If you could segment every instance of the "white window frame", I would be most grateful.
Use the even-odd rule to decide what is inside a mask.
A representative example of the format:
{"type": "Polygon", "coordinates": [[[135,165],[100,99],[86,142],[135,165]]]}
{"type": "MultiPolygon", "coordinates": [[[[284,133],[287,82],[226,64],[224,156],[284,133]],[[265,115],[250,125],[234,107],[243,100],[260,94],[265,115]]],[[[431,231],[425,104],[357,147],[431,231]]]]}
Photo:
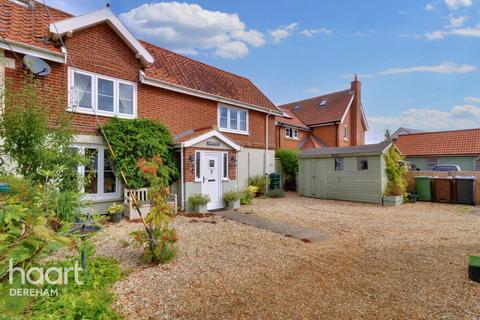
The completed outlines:
{"type": "Polygon", "coordinates": [[[344,128],[344,141],[348,141],[348,125],[345,125],[344,128]]]}
{"type": "Polygon", "coordinates": [[[220,132],[226,132],[238,134],[249,135],[249,111],[248,109],[233,107],[229,105],[223,104],[219,104],[217,110],[217,126],[220,132]],[[237,129],[230,129],[230,110],[236,110],[237,112],[237,129]],[[221,113],[221,109],[222,107],[227,109],[227,128],[222,128],[220,125],[221,113]],[[244,131],[239,129],[240,128],[240,113],[237,111],[241,111],[246,113],[246,130],[244,131]]]}
{"type": "Polygon", "coordinates": [[[128,81],[107,76],[82,70],[71,68],[69,66],[68,73],[68,110],[71,112],[81,113],[94,115],[95,113],[98,115],[110,117],[116,117],[128,119],[132,119],[137,117],[137,84],[133,82],[128,81]],[[73,105],[74,85],[74,74],[76,73],[86,75],[91,77],[92,81],[92,109],[88,108],[77,107],[73,105]],[[106,111],[98,109],[98,79],[113,81],[114,85],[113,92],[114,96],[113,107],[113,112],[106,111]],[[133,86],[133,114],[119,113],[119,84],[124,84],[133,86]]]}
{"type": "MultiPolygon", "coordinates": [[[[97,189],[98,193],[94,194],[90,194],[86,193],[84,197],[87,200],[95,201],[97,202],[106,201],[121,200],[121,190],[122,186],[121,181],[118,176],[116,179],[116,191],[113,193],[103,193],[104,177],[104,158],[105,150],[108,151],[108,147],[100,145],[94,144],[73,144],[72,147],[78,150],[79,154],[84,155],[85,153],[85,149],[96,149],[98,157],[97,164],[98,162],[97,175],[97,189]]],[[[82,165],[78,167],[78,172],[81,177],[85,177],[85,166],[82,165]]],[[[80,192],[85,192],[83,184],[80,188],[80,192]]]]}
{"type": "Polygon", "coordinates": [[[286,127],[285,130],[285,135],[286,139],[297,140],[299,139],[299,133],[297,128],[291,127],[286,127]],[[287,134],[289,129],[291,133],[291,136],[287,134]]]}
{"type": "Polygon", "coordinates": [[[202,152],[200,151],[195,151],[195,155],[194,172],[194,181],[197,182],[202,182],[201,175],[201,164],[202,152]],[[197,165],[199,169],[198,171],[197,169],[197,165]],[[198,156],[198,160],[197,159],[197,154],[198,156]],[[198,177],[197,175],[198,172],[198,177]],[[197,160],[198,162],[197,164],[197,160]]]}

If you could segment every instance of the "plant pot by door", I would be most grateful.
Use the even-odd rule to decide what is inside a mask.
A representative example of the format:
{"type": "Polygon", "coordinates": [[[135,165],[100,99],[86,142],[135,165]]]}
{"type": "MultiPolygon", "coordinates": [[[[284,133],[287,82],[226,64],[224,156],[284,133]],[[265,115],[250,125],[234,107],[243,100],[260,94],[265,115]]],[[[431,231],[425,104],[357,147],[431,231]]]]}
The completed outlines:
{"type": "Polygon", "coordinates": [[[114,212],[116,213],[110,215],[110,221],[114,223],[118,223],[122,220],[123,212],[121,211],[117,212],[114,212]]]}
{"type": "Polygon", "coordinates": [[[228,209],[232,209],[236,210],[240,208],[240,200],[236,200],[234,201],[228,201],[228,209]]]}
{"type": "Polygon", "coordinates": [[[206,213],[208,212],[207,208],[207,204],[198,204],[200,205],[195,205],[194,208],[194,212],[201,213],[206,213]]]}
{"type": "Polygon", "coordinates": [[[401,196],[383,196],[383,205],[389,207],[395,207],[400,206],[403,202],[403,196],[399,195],[401,196]]]}

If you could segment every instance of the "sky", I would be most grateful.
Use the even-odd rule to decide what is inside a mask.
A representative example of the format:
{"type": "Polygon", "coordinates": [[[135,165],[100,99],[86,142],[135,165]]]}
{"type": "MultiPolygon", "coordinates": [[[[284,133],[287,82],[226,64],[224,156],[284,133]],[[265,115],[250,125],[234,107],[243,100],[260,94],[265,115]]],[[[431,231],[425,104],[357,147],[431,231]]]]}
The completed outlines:
{"type": "MultiPolygon", "coordinates": [[[[249,78],[277,105],[349,88],[353,75],[357,72],[362,83],[362,101],[370,128],[366,137],[367,144],[383,140],[385,129],[395,130],[400,126],[424,130],[447,130],[480,127],[480,0],[423,0],[397,1],[371,0],[364,1],[346,0],[246,1],[198,0],[193,2],[122,0],[111,0],[110,4],[113,11],[137,38],[149,41],[214,66],[249,78]]],[[[64,0],[48,0],[48,4],[74,14],[81,14],[103,8],[106,2],[95,0],[70,1],[64,0]]]]}

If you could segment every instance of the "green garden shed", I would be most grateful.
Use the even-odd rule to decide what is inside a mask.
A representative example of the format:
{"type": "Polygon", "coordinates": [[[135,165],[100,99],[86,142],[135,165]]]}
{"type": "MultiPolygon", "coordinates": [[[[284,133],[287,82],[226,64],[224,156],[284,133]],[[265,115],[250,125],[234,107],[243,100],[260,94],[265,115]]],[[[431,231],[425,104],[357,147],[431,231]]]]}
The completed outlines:
{"type": "Polygon", "coordinates": [[[311,149],[299,154],[299,160],[298,191],[301,196],[328,199],[342,200],[375,203],[382,203],[383,195],[387,182],[387,178],[385,168],[384,154],[392,144],[388,142],[382,142],[382,143],[359,146],[326,148],[319,148],[311,149]]]}

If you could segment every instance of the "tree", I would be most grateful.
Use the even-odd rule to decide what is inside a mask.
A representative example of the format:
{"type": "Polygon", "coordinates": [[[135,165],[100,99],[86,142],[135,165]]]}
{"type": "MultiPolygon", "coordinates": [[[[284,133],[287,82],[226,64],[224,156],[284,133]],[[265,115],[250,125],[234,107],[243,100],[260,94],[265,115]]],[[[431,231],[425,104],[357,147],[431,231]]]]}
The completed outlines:
{"type": "Polygon", "coordinates": [[[389,129],[386,129],[385,131],[384,138],[385,136],[385,141],[391,142],[392,141],[392,137],[389,129]]]}

